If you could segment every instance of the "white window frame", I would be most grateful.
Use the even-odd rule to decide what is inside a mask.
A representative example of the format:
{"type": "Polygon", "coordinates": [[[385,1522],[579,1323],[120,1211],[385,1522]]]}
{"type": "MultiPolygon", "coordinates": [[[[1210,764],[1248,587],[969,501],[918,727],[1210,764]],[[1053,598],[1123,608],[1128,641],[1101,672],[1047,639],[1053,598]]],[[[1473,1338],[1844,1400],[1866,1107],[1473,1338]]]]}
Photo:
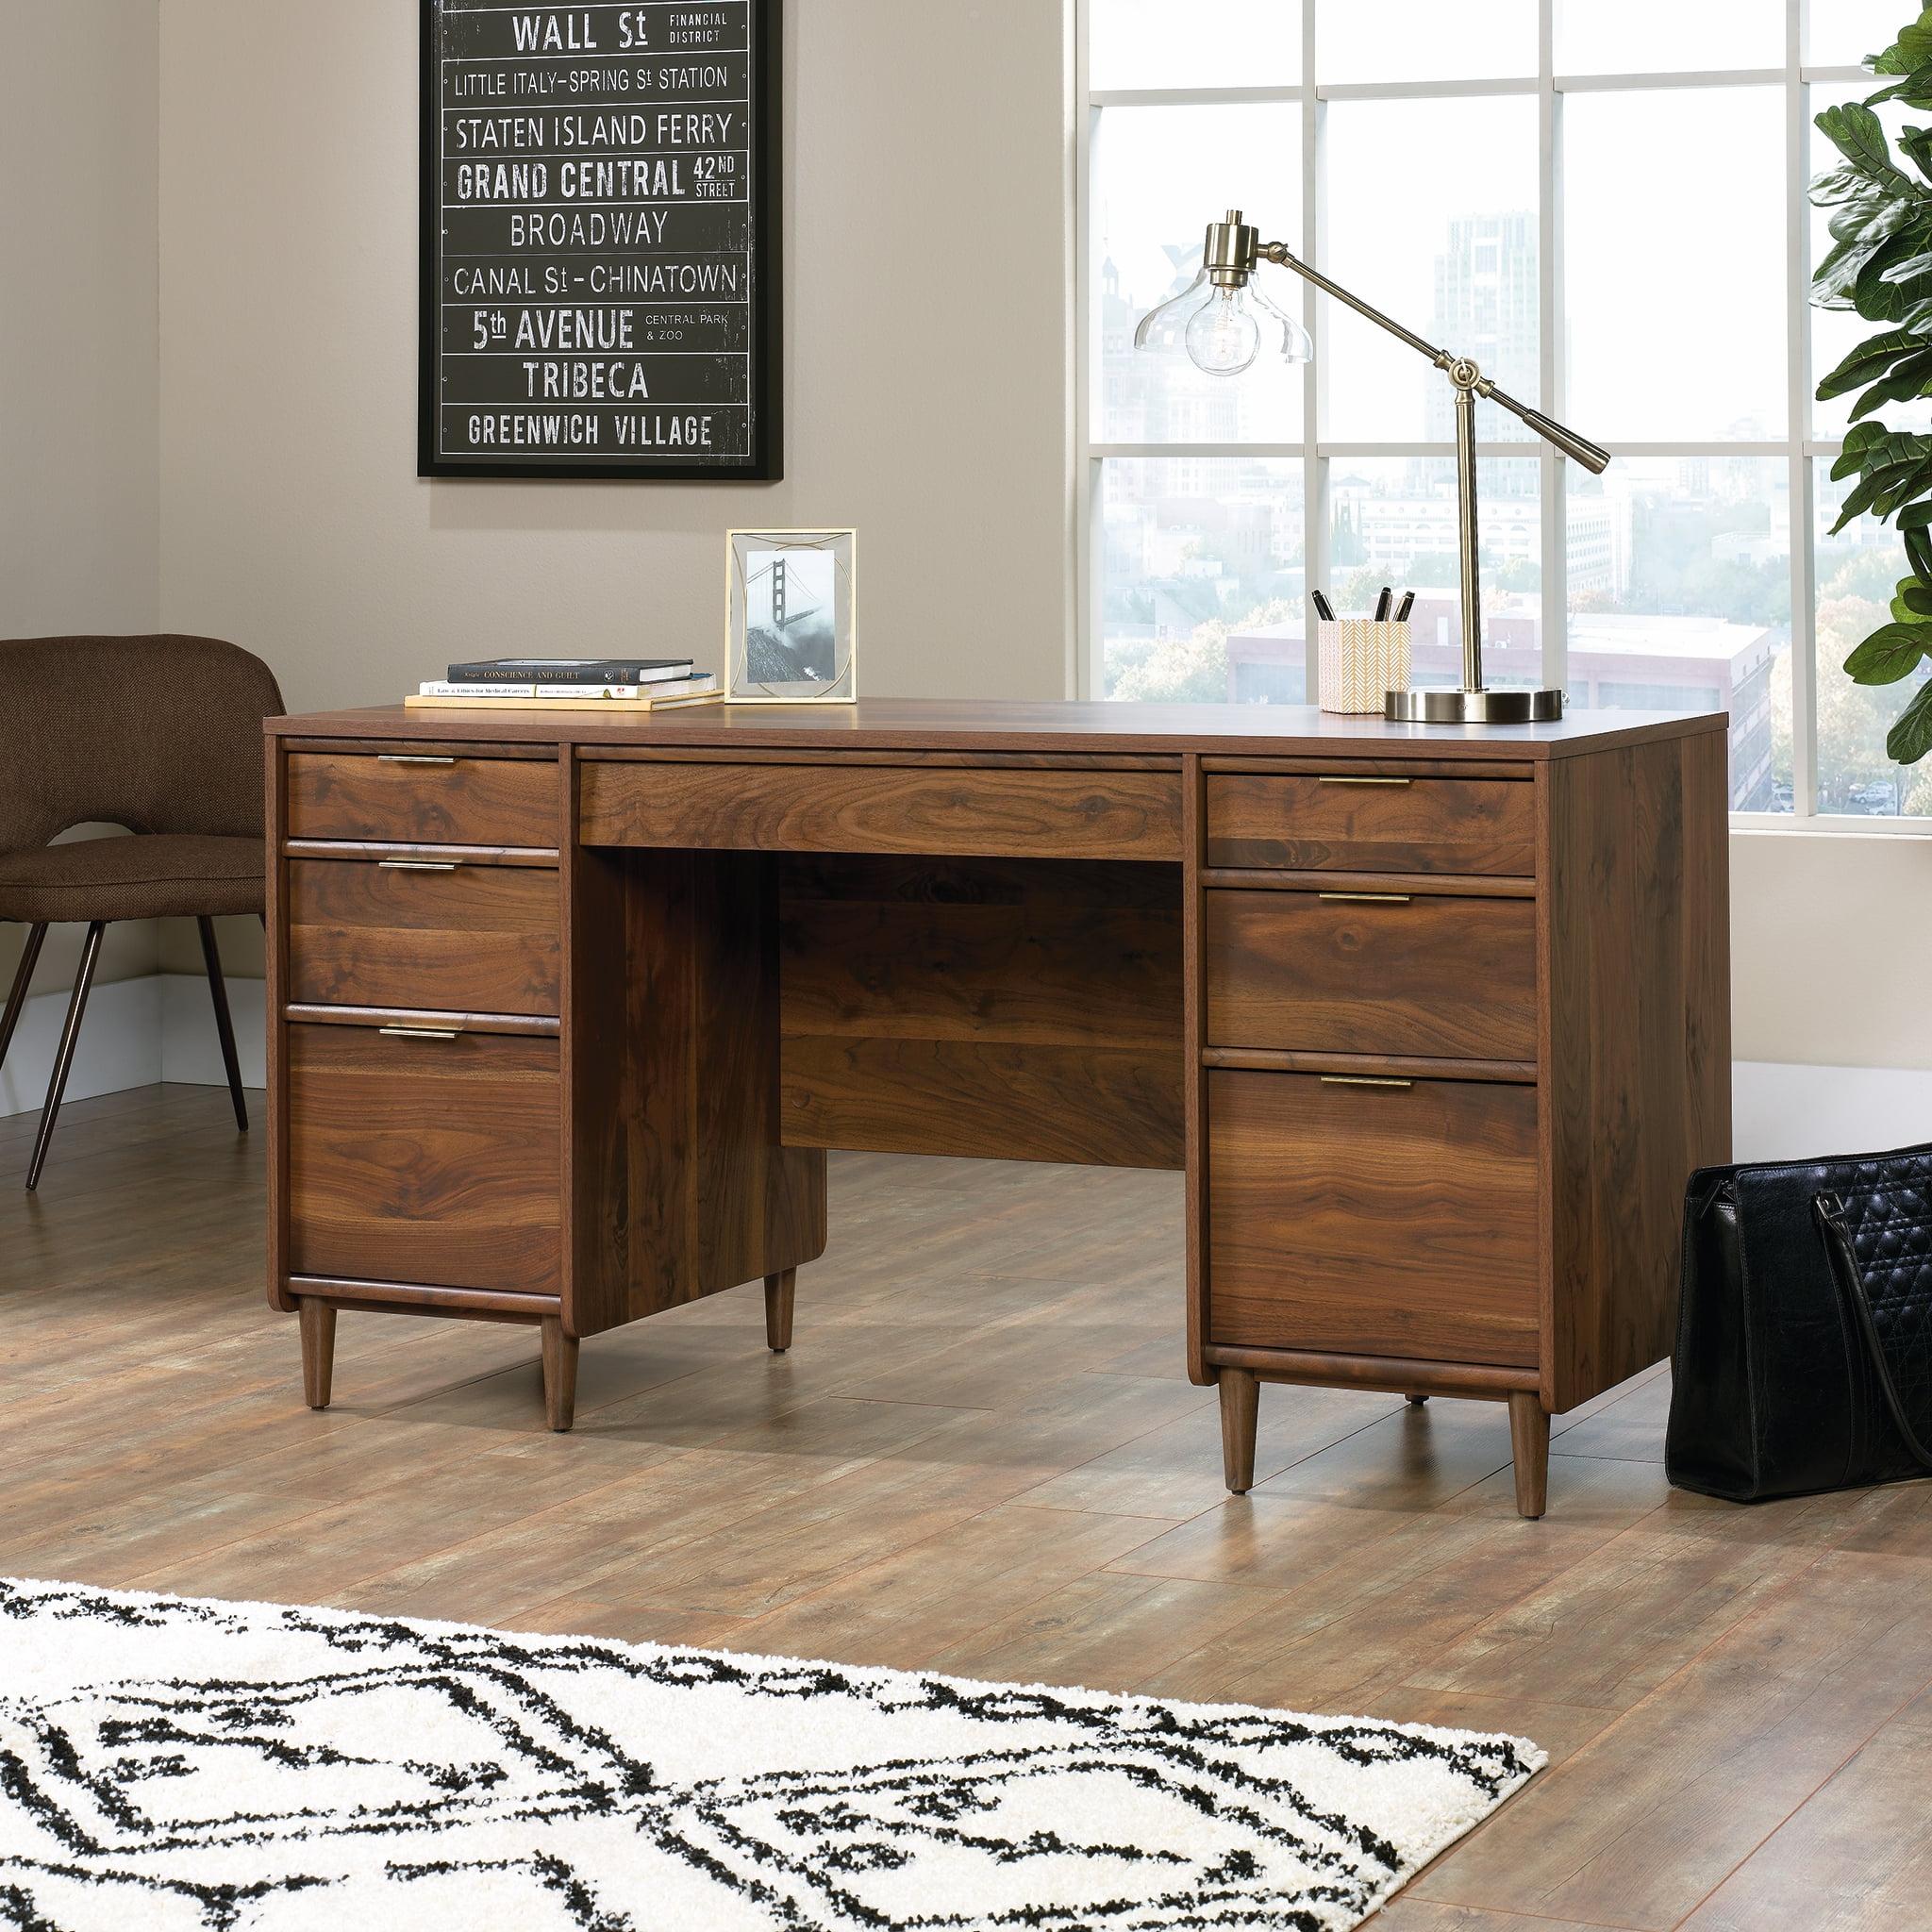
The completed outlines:
{"type": "MultiPolygon", "coordinates": [[[[1554,72],[1556,0],[1538,0],[1539,66],[1534,77],[1383,83],[1315,83],[1318,0],[1302,0],[1301,82],[1291,87],[1094,90],[1089,67],[1091,0],[1074,0],[1075,129],[1074,370],[1075,694],[1101,693],[1101,542],[1104,464],[1121,458],[1274,458],[1303,462],[1307,582],[1319,583],[1326,575],[1328,465],[1335,458],[1454,457],[1452,442],[1338,441],[1321,437],[1324,300],[1311,285],[1302,286],[1302,318],[1317,351],[1304,370],[1303,442],[1103,442],[1091,436],[1091,180],[1094,134],[1105,108],[1298,104],[1301,109],[1303,241],[1317,266],[1325,257],[1323,147],[1327,102],[1534,95],[1539,111],[1539,288],[1542,408],[1562,420],[1566,387],[1557,302],[1562,283],[1560,204],[1564,105],[1570,94],[1654,89],[1781,86],[1785,91],[1787,237],[1787,432],[1772,441],[1610,442],[1613,458],[1784,457],[1790,468],[1793,812],[1733,812],[1737,828],[1928,836],[1927,819],[1818,813],[1814,711],[1816,682],[1813,462],[1839,455],[1840,440],[1810,436],[1810,100],[1812,88],[1877,85],[1861,67],[1805,63],[1807,0],[1785,0],[1785,60],[1778,67],[1740,70],[1568,75],[1554,72]]],[[[1540,444],[1543,669],[1544,683],[1562,688],[1567,671],[1566,459],[1549,444],[1540,444]]],[[[1480,457],[1520,458],[1531,453],[1524,441],[1480,443],[1480,457]]],[[[1313,690],[1313,638],[1309,638],[1307,673],[1313,690]]]]}

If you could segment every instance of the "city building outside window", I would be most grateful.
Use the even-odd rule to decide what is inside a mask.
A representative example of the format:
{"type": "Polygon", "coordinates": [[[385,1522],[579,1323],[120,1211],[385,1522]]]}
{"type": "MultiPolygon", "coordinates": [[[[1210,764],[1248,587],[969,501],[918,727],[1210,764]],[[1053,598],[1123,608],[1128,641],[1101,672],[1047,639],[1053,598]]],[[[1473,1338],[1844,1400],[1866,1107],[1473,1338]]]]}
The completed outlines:
{"type": "MultiPolygon", "coordinates": [[[[1732,807],[1747,822],[1874,828],[1932,819],[1932,765],[1903,771],[1885,757],[1885,732],[1909,691],[1854,686],[1841,659],[1881,619],[1906,562],[1895,534],[1864,517],[1830,536],[1845,489],[1830,480],[1847,405],[1814,403],[1815,385],[1870,325],[1807,307],[1809,268],[1829,241],[1806,187],[1835,158],[1811,117],[1876,86],[1857,63],[1892,40],[1912,10],[1903,0],[1487,0],[1481,8],[1380,0],[1080,0],[1080,479],[1087,509],[1081,567],[1082,689],[1118,699],[1299,704],[1312,697],[1307,590],[1324,588],[1339,610],[1366,610],[1382,584],[1414,591],[1414,678],[1457,684],[1460,652],[1451,391],[1438,372],[1327,298],[1274,270],[1269,292],[1310,329],[1316,359],[1223,381],[1133,353],[1138,316],[1193,278],[1205,223],[1231,206],[1344,283],[1614,453],[1602,478],[1576,470],[1491,405],[1478,410],[1485,665],[1491,684],[1564,687],[1574,707],[1731,712],[1732,807]]],[[[1932,428],[1924,404],[1887,419],[1932,428]]]]}

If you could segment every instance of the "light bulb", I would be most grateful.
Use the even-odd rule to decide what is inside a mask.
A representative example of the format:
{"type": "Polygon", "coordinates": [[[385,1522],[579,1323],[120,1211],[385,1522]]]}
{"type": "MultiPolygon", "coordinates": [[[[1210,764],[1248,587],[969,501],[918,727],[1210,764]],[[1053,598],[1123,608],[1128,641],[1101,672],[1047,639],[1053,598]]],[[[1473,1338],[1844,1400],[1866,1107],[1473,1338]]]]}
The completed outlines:
{"type": "Polygon", "coordinates": [[[1247,307],[1241,288],[1217,288],[1211,299],[1200,307],[1187,324],[1184,339],[1189,358],[1206,374],[1225,376],[1241,374],[1254,362],[1260,346],[1260,327],[1247,307]]]}

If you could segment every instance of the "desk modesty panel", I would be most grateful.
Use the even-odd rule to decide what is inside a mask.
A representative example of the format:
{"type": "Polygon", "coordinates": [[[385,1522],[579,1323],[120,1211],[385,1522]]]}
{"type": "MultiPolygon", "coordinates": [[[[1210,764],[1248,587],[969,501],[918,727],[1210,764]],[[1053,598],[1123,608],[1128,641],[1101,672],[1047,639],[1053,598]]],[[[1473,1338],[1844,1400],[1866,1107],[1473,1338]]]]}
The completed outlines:
{"type": "Polygon", "coordinates": [[[1669,1353],[1683,1182],[1730,1153],[1726,719],[1581,712],[1553,724],[1485,728],[1400,725],[1291,708],[869,702],[835,710],[703,708],[655,719],[384,708],[269,721],[271,1301],[300,1315],[308,1399],[326,1405],[337,1313],[376,1307],[540,1325],[550,1424],[570,1427],[578,1341],[686,1301],[762,1278],[771,1346],[791,1345],[794,1271],[825,1246],[827,1147],[1185,1170],[1187,1370],[1220,1388],[1229,1487],[1251,1481],[1257,1383],[1265,1379],[1507,1400],[1523,1511],[1542,1511],[1549,1420],[1669,1353]]]}

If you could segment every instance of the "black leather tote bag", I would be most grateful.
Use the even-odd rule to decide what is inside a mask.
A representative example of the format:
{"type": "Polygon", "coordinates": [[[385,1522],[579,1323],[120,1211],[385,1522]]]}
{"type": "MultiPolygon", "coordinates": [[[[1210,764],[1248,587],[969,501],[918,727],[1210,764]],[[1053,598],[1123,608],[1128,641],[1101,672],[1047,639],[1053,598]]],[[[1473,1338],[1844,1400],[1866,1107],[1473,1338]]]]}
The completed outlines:
{"type": "Polygon", "coordinates": [[[1679,1487],[1732,1500],[1754,1501],[1932,1474],[1932,1146],[1824,1161],[1702,1169],[1686,1190],[1679,1324],[1666,1445],[1667,1474],[1679,1487]]]}

